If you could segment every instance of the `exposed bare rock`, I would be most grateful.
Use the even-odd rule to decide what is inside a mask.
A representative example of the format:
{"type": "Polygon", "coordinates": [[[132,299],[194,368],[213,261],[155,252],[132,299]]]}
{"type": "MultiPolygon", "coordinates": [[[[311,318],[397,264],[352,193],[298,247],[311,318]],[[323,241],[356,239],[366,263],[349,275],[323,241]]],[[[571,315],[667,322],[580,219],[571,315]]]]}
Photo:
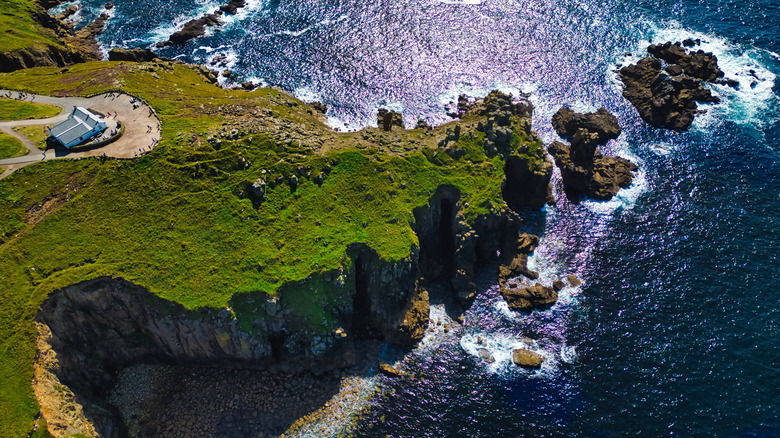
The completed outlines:
{"type": "Polygon", "coordinates": [[[405,374],[396,368],[386,363],[380,363],[379,368],[380,372],[386,376],[392,378],[397,378],[401,377],[405,374]]]}
{"type": "Polygon", "coordinates": [[[113,48],[108,53],[108,61],[115,61],[138,62],[149,62],[158,59],[157,55],[152,51],[148,49],[137,48],[131,49],[113,48]]]}
{"type": "Polygon", "coordinates": [[[220,6],[220,10],[228,14],[234,15],[237,13],[238,9],[243,8],[246,4],[246,0],[231,0],[228,4],[220,6]]]}
{"type": "Polygon", "coordinates": [[[660,58],[647,57],[642,59],[636,64],[624,67],[620,70],[619,75],[624,84],[623,96],[631,102],[645,122],[656,127],[681,131],[688,130],[696,114],[702,113],[697,108],[697,102],[706,102],[719,103],[719,99],[703,86],[703,81],[718,82],[724,73],[717,67],[717,58],[712,54],[701,51],[690,53],[678,43],[667,43],[660,45],[650,45],[647,52],[660,58]],[[664,72],[664,65],[661,59],[670,64],[664,72]]]}
{"type": "Polygon", "coordinates": [[[584,161],[573,161],[572,156],[571,146],[560,142],[553,142],[548,148],[561,172],[565,188],[571,192],[584,194],[592,198],[602,200],[611,199],[620,189],[629,186],[633,178],[633,172],[638,169],[636,165],[621,157],[603,156],[599,152],[594,153],[590,162],[584,161]]]}
{"type": "Polygon", "coordinates": [[[649,54],[663,60],[669,64],[675,64],[679,66],[684,74],[703,81],[710,82],[714,82],[724,76],[724,72],[718,67],[717,58],[714,54],[700,50],[692,52],[684,48],[680,42],[667,42],[660,44],[651,44],[647,49],[649,54]]]}
{"type": "Polygon", "coordinates": [[[601,144],[618,137],[621,132],[621,128],[616,117],[610,113],[603,107],[592,113],[576,113],[568,107],[563,107],[556,112],[552,118],[552,124],[557,133],[562,137],[566,138],[574,136],[580,128],[597,135],[596,141],[601,144]]]}
{"type": "Polygon", "coordinates": [[[524,254],[530,254],[538,246],[539,242],[539,238],[538,236],[526,233],[523,233],[518,236],[517,243],[517,252],[524,254]]]}
{"type": "Polygon", "coordinates": [[[378,110],[377,120],[378,126],[381,130],[385,131],[389,131],[395,126],[399,127],[403,129],[404,127],[402,115],[400,113],[382,108],[378,110]]]}
{"type": "Polygon", "coordinates": [[[555,303],[558,297],[557,292],[551,287],[544,286],[537,282],[534,286],[523,287],[519,288],[502,288],[500,292],[502,296],[508,304],[510,310],[517,311],[527,311],[536,308],[542,308],[547,307],[555,303]]]}
{"type": "Polygon", "coordinates": [[[417,295],[413,300],[409,309],[406,313],[400,326],[400,330],[402,334],[404,344],[411,345],[417,344],[424,336],[429,323],[429,312],[430,308],[428,292],[421,287],[417,295]]]}
{"type": "Polygon", "coordinates": [[[541,355],[530,350],[524,349],[517,349],[513,351],[513,361],[516,365],[527,368],[536,368],[540,367],[545,358],[541,355]]]}
{"type": "Polygon", "coordinates": [[[219,11],[214,14],[206,14],[198,19],[192,20],[186,23],[181,30],[174,32],[167,41],[158,43],[158,47],[164,47],[172,45],[180,45],[185,43],[194,38],[204,35],[206,31],[206,27],[215,26],[221,26],[223,23],[220,17],[223,11],[219,11]]]}

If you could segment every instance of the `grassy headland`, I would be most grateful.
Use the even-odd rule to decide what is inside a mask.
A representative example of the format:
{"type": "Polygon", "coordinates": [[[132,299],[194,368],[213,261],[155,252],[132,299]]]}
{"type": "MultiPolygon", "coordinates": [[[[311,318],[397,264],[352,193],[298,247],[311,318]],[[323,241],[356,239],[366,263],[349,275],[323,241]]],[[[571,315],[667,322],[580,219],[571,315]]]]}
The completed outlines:
{"type": "MultiPolygon", "coordinates": [[[[257,316],[232,298],[241,294],[287,294],[281,298],[310,321],[323,321],[329,290],[318,281],[318,274],[350,263],[347,246],[363,242],[388,261],[405,258],[418,243],[413,228],[413,208],[424,205],[440,185],[451,185],[460,189],[467,222],[505,208],[500,191],[505,172],[501,155],[486,154],[478,130],[462,135],[454,147],[457,153],[446,153],[437,147],[448,126],[429,131],[418,130],[382,132],[374,128],[355,133],[334,133],[323,126],[309,107],[279,91],[264,88],[253,92],[225,90],[214,85],[202,70],[175,63],[146,64],[97,62],[62,68],[38,68],[0,75],[0,87],[51,95],[88,95],[118,88],[145,99],[162,119],[162,142],[153,152],[134,160],[49,161],[25,167],[0,182],[0,284],[0,304],[5,308],[0,319],[0,421],[5,427],[0,435],[17,436],[30,432],[38,407],[30,387],[36,335],[33,320],[41,303],[54,289],[101,276],[123,277],[187,308],[231,306],[239,321],[257,316]],[[251,186],[260,179],[265,183],[264,194],[258,194],[251,186]]],[[[540,159],[538,140],[517,124],[511,147],[520,153],[540,159]]],[[[476,118],[460,123],[476,125],[476,118]]]]}
{"type": "Polygon", "coordinates": [[[56,36],[55,32],[42,26],[34,17],[47,14],[45,10],[35,2],[28,0],[4,0],[0,5],[0,29],[4,29],[3,36],[0,40],[0,52],[9,52],[28,49],[34,47],[49,46],[64,47],[56,36]]]}

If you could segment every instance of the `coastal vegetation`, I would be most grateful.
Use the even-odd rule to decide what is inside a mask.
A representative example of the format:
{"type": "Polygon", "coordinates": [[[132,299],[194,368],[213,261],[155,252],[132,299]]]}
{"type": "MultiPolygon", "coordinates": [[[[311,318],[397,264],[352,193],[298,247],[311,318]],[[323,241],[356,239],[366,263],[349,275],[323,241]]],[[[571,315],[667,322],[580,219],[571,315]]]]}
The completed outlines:
{"type": "Polygon", "coordinates": [[[0,29],[4,29],[3,36],[0,40],[0,52],[9,52],[28,49],[35,47],[49,46],[64,47],[53,31],[42,26],[39,20],[34,19],[46,14],[45,10],[37,3],[29,0],[7,0],[0,3],[0,29]]]}
{"type": "Polygon", "coordinates": [[[22,101],[4,98],[0,98],[0,121],[17,120],[33,119],[53,117],[61,112],[61,108],[54,105],[35,103],[34,102],[22,101]]]}
{"type": "Polygon", "coordinates": [[[29,125],[27,126],[22,126],[13,128],[16,132],[26,137],[35,144],[37,148],[43,150],[47,149],[47,139],[49,135],[45,126],[37,125],[29,125]]]}
{"type": "Polygon", "coordinates": [[[472,223],[485,215],[498,214],[506,208],[502,195],[505,154],[521,153],[538,169],[545,152],[524,119],[512,119],[512,142],[502,154],[487,151],[483,133],[474,127],[486,118],[471,114],[462,120],[463,133],[442,152],[441,140],[451,137],[452,126],[404,131],[399,128],[387,132],[374,128],[354,133],[338,133],[328,130],[310,107],[273,88],[250,91],[221,89],[204,69],[171,62],[150,63],[92,62],[65,68],[36,68],[0,75],[0,87],[47,95],[92,95],[120,88],[148,102],[162,121],[162,141],[152,152],[133,160],[94,159],[48,161],[25,167],[0,182],[0,280],[5,285],[0,296],[4,311],[0,325],[0,419],[9,437],[28,433],[38,409],[31,387],[36,331],[33,320],[42,302],[54,290],[99,277],[121,277],[187,309],[228,307],[245,329],[264,315],[245,297],[276,297],[310,324],[307,330],[334,331],[328,305],[339,291],[320,277],[325,272],[348,268],[354,261],[349,248],[358,243],[371,248],[382,260],[404,260],[419,244],[414,227],[414,208],[425,206],[440,186],[453,186],[459,191],[464,221],[472,223]]]}
{"type": "Polygon", "coordinates": [[[4,132],[0,131],[0,159],[11,158],[25,155],[28,151],[24,144],[16,138],[4,132]]]}

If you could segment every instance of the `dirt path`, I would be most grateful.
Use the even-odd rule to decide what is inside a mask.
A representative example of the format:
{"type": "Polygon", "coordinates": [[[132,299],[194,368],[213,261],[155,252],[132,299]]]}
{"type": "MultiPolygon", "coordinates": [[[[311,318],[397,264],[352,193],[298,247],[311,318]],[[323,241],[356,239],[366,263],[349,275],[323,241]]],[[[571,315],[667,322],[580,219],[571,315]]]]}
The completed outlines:
{"type": "MultiPolygon", "coordinates": [[[[0,121],[0,130],[20,139],[30,152],[26,156],[0,160],[0,166],[7,166],[0,175],[0,179],[5,178],[17,169],[38,161],[67,158],[74,159],[104,155],[117,158],[133,158],[151,150],[160,138],[160,123],[155,113],[149,106],[129,95],[118,93],[108,93],[89,98],[73,97],[55,97],[25,94],[25,100],[40,103],[57,105],[64,109],[60,114],[51,118],[14,121],[0,121]],[[125,132],[119,139],[108,145],[87,151],[71,152],[61,148],[44,152],[39,150],[29,139],[12,130],[16,127],[36,125],[53,126],[67,119],[75,106],[81,106],[105,115],[110,130],[119,121],[125,126],[125,132]]],[[[10,98],[20,98],[19,92],[0,90],[0,97],[10,94],[10,98]]]]}

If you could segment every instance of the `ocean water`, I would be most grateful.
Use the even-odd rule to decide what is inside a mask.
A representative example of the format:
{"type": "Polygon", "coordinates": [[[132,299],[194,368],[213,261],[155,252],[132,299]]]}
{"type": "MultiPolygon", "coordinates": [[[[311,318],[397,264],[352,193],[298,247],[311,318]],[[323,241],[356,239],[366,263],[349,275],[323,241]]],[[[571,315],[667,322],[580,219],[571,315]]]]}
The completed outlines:
{"type": "MultiPolygon", "coordinates": [[[[436,332],[402,364],[417,377],[389,383],[391,390],[375,400],[370,413],[359,423],[359,433],[366,436],[423,437],[527,436],[560,437],[676,436],[681,437],[780,437],[780,129],[780,3],[776,0],[634,0],[616,3],[590,0],[296,0],[253,0],[221,28],[183,46],[163,49],[161,55],[208,64],[217,58],[236,74],[235,81],[252,80],[281,87],[301,98],[326,102],[332,127],[349,130],[373,124],[379,105],[401,110],[408,126],[423,118],[434,123],[446,122],[445,105],[463,92],[479,97],[491,89],[529,93],[536,106],[533,126],[547,143],[558,138],[549,125],[551,115],[564,104],[585,111],[604,106],[617,116],[625,132],[604,150],[630,159],[641,167],[635,182],[609,202],[565,198],[555,174],[557,203],[528,218],[529,227],[543,238],[530,263],[547,283],[573,272],[585,281],[581,287],[567,287],[553,308],[521,315],[508,310],[487,275],[481,281],[482,294],[467,312],[461,333],[436,332]],[[622,95],[615,67],[635,61],[649,43],[700,37],[704,49],[715,53],[727,77],[740,81],[739,89],[711,86],[724,102],[708,106],[687,133],[673,133],[646,126],[622,95]],[[547,357],[540,371],[525,371],[511,365],[510,351],[523,345],[547,357]],[[488,349],[497,361],[489,364],[479,357],[478,348],[488,349]]],[[[145,47],[163,40],[186,21],[218,8],[219,0],[117,0],[106,30],[99,38],[104,47],[145,47]]],[[[102,1],[83,0],[82,24],[101,12],[102,1]]]]}

